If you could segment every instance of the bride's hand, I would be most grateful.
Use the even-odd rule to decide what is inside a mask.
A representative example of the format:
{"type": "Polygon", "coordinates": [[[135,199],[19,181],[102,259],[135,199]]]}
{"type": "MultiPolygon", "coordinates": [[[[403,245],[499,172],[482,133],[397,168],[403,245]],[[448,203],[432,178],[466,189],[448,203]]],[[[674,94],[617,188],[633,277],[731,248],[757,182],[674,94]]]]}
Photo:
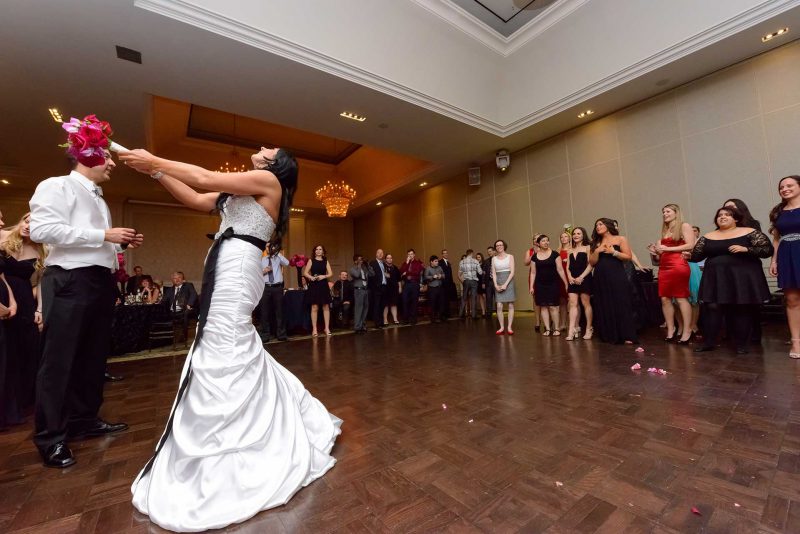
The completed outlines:
{"type": "Polygon", "coordinates": [[[143,149],[135,149],[131,151],[120,153],[118,158],[128,166],[139,172],[146,174],[152,174],[155,163],[157,159],[154,155],[143,149]]]}

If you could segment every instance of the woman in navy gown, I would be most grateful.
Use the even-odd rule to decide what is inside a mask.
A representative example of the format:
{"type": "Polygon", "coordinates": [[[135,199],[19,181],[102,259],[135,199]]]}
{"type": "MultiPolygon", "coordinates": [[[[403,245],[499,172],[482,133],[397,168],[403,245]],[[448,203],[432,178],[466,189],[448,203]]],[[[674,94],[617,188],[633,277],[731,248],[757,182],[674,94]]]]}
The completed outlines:
{"type": "Polygon", "coordinates": [[[794,359],[800,359],[800,176],[793,175],[782,178],[778,186],[779,194],[782,200],[770,211],[770,231],[773,237],[775,250],[770,266],[770,274],[778,277],[778,285],[784,292],[787,310],[787,316],[791,337],[791,348],[789,356],[794,359]]]}

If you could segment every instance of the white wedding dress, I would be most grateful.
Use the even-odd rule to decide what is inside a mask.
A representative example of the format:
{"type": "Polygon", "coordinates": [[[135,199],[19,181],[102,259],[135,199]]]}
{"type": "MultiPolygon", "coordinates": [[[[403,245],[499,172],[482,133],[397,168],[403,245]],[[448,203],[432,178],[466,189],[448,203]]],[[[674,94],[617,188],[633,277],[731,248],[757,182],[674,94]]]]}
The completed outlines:
{"type": "MultiPolygon", "coordinates": [[[[334,465],[335,459],[329,455],[342,423],[308,392],[300,381],[266,352],[251,320],[252,311],[259,303],[264,287],[260,264],[262,251],[249,242],[232,238],[221,241],[216,267],[214,291],[201,340],[192,346],[182,372],[180,391],[173,406],[172,415],[162,438],[163,444],[132,485],[133,505],[159,526],[173,531],[193,532],[222,527],[247,520],[263,510],[285,504],[297,491],[323,475],[334,465]]],[[[276,226],[263,208],[251,196],[232,196],[225,202],[220,233],[232,226],[235,232],[268,241],[276,226]]]]}

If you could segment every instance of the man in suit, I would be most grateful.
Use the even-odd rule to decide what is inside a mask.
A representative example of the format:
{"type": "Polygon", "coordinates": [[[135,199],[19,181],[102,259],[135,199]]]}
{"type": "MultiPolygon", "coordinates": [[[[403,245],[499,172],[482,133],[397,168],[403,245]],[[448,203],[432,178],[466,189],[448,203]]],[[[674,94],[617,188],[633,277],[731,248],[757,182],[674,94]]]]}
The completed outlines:
{"type": "Polygon", "coordinates": [[[339,279],[335,282],[332,289],[333,295],[332,310],[341,327],[346,327],[349,322],[350,313],[354,299],[353,283],[349,280],[347,271],[341,271],[339,275],[339,279]]]}
{"type": "Polygon", "coordinates": [[[192,283],[186,282],[184,273],[180,271],[176,271],[172,275],[173,286],[164,288],[162,300],[167,303],[168,308],[173,315],[173,319],[181,322],[182,326],[183,339],[185,340],[188,335],[188,324],[190,317],[195,317],[198,300],[198,295],[195,288],[192,283]]]}
{"type": "Polygon", "coordinates": [[[373,314],[373,320],[375,328],[381,328],[384,326],[383,321],[383,311],[386,301],[386,291],[387,287],[386,272],[386,266],[384,262],[384,250],[378,249],[375,255],[375,259],[370,261],[368,266],[371,273],[368,279],[369,297],[369,301],[372,306],[373,314]]]}
{"type": "Polygon", "coordinates": [[[442,288],[443,293],[442,318],[446,320],[450,317],[450,312],[451,302],[458,299],[456,287],[453,278],[452,265],[449,261],[448,251],[444,248],[441,252],[441,256],[439,259],[439,267],[441,267],[445,277],[443,281],[442,288]]]}
{"type": "Polygon", "coordinates": [[[138,265],[134,267],[133,272],[134,274],[128,280],[125,287],[125,295],[131,294],[135,295],[138,291],[139,287],[144,276],[142,267],[138,265]]]}
{"type": "Polygon", "coordinates": [[[30,202],[31,213],[30,236],[36,242],[50,245],[51,252],[45,261],[46,268],[41,281],[43,312],[42,354],[37,376],[34,442],[46,467],[65,468],[77,462],[65,441],[113,434],[128,429],[125,423],[108,423],[98,416],[103,401],[105,361],[111,346],[111,323],[116,297],[116,284],[113,273],[119,266],[117,253],[125,247],[138,247],[144,238],[132,228],[111,228],[111,214],[102,196],[101,183],[108,181],[115,165],[108,150],[98,146],[99,152],[73,154],[74,146],[70,145],[73,166],[71,174],[46,179],[39,184],[30,202]]]}

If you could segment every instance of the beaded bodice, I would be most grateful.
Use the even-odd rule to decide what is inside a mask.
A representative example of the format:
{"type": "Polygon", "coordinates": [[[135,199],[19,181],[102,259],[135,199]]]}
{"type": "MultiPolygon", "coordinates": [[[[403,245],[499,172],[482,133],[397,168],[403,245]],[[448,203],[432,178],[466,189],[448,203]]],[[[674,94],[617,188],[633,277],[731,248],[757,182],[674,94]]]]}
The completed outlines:
{"type": "Polygon", "coordinates": [[[217,235],[232,226],[236,234],[253,236],[264,241],[269,241],[275,229],[275,223],[263,207],[251,196],[233,196],[227,198],[221,212],[221,220],[220,229],[217,235]]]}

